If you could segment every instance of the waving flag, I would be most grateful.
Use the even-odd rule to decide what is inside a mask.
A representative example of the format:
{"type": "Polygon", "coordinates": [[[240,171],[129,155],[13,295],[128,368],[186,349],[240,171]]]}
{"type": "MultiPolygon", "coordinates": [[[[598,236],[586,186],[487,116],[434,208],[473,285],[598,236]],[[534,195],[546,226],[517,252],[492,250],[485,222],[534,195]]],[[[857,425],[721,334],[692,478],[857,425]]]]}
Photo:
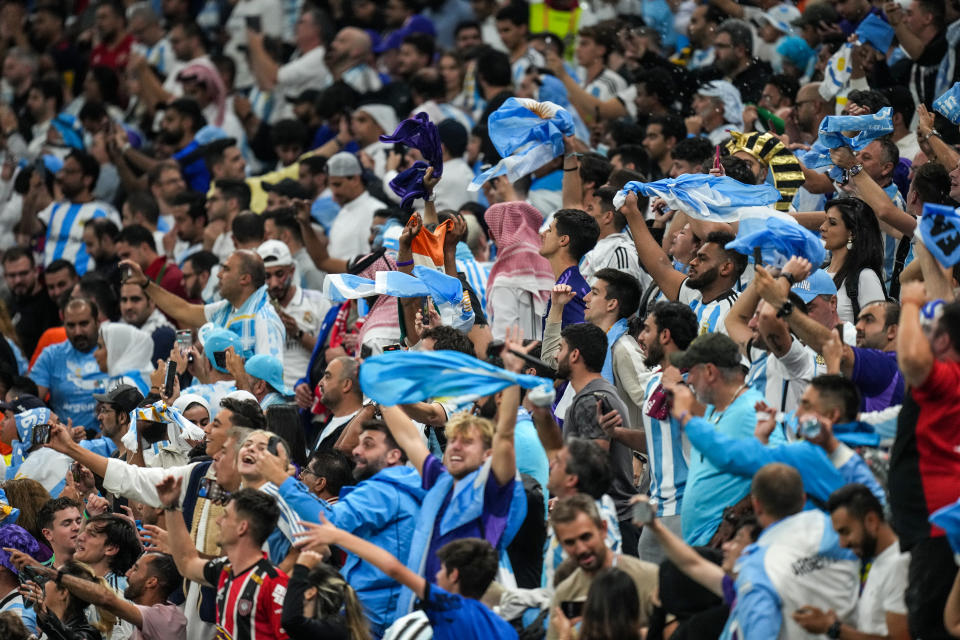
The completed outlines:
{"type": "Polygon", "coordinates": [[[324,281],[322,293],[330,300],[335,303],[341,303],[347,300],[364,298],[377,295],[374,280],[351,274],[328,274],[324,281]]]}
{"type": "Polygon", "coordinates": [[[414,116],[401,122],[392,135],[380,135],[380,141],[387,143],[400,143],[420,151],[426,161],[416,161],[413,166],[399,173],[388,185],[401,199],[401,206],[406,207],[411,200],[424,197],[426,193],[423,184],[423,177],[428,167],[434,167],[434,176],[438,178],[442,175],[443,165],[441,143],[438,129],[425,112],[419,112],[414,116]]]}
{"type": "Polygon", "coordinates": [[[824,78],[820,85],[819,94],[826,100],[830,100],[841,91],[848,81],[852,73],[852,66],[850,62],[854,44],[848,42],[843,44],[828,61],[824,74],[824,78]]]}
{"type": "Polygon", "coordinates": [[[167,424],[167,441],[174,447],[183,452],[189,451],[191,447],[187,440],[196,441],[203,440],[205,435],[202,429],[184,416],[181,412],[172,406],[168,406],[162,400],[144,407],[139,407],[130,412],[131,423],[127,432],[121,439],[128,451],[137,452],[139,445],[139,439],[137,435],[137,421],[145,421],[167,424]]]}
{"type": "Polygon", "coordinates": [[[933,103],[933,109],[955,124],[960,124],[960,82],[954,84],[951,88],[938,97],[933,103]]]}
{"type": "Polygon", "coordinates": [[[930,204],[925,204],[918,226],[919,233],[924,245],[942,266],[949,268],[960,262],[960,210],[949,206],[930,204]]]}
{"type": "Polygon", "coordinates": [[[957,502],[939,509],[930,516],[929,521],[946,532],[946,536],[951,547],[954,552],[956,561],[960,564],[960,500],[957,502]]]}
{"type": "Polygon", "coordinates": [[[411,250],[415,264],[426,266],[437,269],[442,269],[444,265],[443,248],[446,234],[453,228],[453,220],[447,220],[437,226],[435,230],[431,231],[424,227],[411,241],[411,250]]]}
{"type": "Polygon", "coordinates": [[[818,138],[810,150],[805,153],[802,160],[806,167],[815,168],[832,164],[829,153],[830,149],[846,146],[856,151],[860,151],[872,141],[893,132],[892,108],[885,107],[876,113],[857,116],[826,116],[821,123],[818,138]],[[858,135],[851,138],[843,134],[846,131],[859,131],[858,135]]]}
{"type": "Polygon", "coordinates": [[[492,395],[509,386],[516,384],[527,389],[552,390],[552,381],[531,375],[513,373],[462,353],[453,351],[391,351],[365,360],[360,366],[359,379],[364,394],[380,404],[389,406],[419,402],[436,397],[456,397],[466,402],[492,395]]]}
{"type": "Polygon", "coordinates": [[[860,24],[855,32],[861,42],[869,44],[881,53],[886,54],[892,43],[894,35],[894,29],[884,20],[875,14],[869,14],[860,24]]]}
{"type": "Polygon", "coordinates": [[[618,209],[622,207],[628,192],[641,193],[649,197],[658,196],[666,202],[668,209],[679,210],[698,219],[720,222],[730,222],[739,219],[739,211],[740,207],[770,205],[780,200],[780,193],[772,184],[748,185],[725,176],[714,176],[706,174],[684,174],[675,179],[669,178],[650,183],[628,182],[614,198],[613,205],[618,209]]]}
{"type": "Polygon", "coordinates": [[[794,220],[788,221],[776,217],[767,219],[751,218],[741,219],[738,229],[737,238],[726,245],[726,248],[750,256],[755,248],[760,248],[764,265],[782,267],[794,255],[805,258],[815,265],[819,265],[825,260],[825,250],[819,236],[804,228],[794,220]]]}
{"type": "Polygon", "coordinates": [[[563,137],[574,134],[575,129],[573,119],[569,112],[553,102],[539,102],[529,99],[510,97],[488,119],[488,131],[492,142],[503,159],[495,166],[476,177],[468,187],[468,191],[476,191],[490,178],[506,175],[512,182],[538,169],[564,152],[563,137]]]}

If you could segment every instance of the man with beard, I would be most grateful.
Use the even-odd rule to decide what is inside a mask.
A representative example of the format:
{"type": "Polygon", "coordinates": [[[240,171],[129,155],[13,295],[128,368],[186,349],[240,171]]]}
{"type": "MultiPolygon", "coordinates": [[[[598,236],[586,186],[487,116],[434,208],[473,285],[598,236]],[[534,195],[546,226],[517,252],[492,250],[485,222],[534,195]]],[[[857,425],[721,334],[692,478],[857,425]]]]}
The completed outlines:
{"type": "Polygon", "coordinates": [[[898,537],[885,518],[883,506],[865,485],[849,484],[835,491],[826,504],[841,547],[849,549],[870,567],[857,604],[856,624],[844,624],[833,610],[824,611],[812,606],[805,607],[793,614],[793,619],[808,632],[838,638],[859,635],[889,638],[893,640],[906,640],[911,637],[908,628],[905,594],[907,585],[910,553],[901,551],[898,537]]]}
{"type": "Polygon", "coordinates": [[[746,256],[725,248],[727,244],[735,239],[734,235],[726,231],[713,231],[708,234],[691,261],[686,275],[675,269],[673,261],[651,235],[645,223],[641,209],[646,209],[646,198],[643,198],[642,207],[638,208],[639,200],[635,194],[628,194],[622,211],[627,219],[643,267],[653,278],[667,299],[688,304],[696,313],[701,333],[720,331],[726,316],[738,297],[734,289],[747,264],[746,256]]]}
{"type": "Polygon", "coordinates": [[[41,335],[49,328],[60,325],[59,308],[49,296],[38,275],[33,251],[19,247],[13,247],[4,253],[2,262],[5,282],[12,295],[9,311],[19,340],[22,352],[27,359],[31,356],[41,335]]]}
{"type": "Polygon", "coordinates": [[[94,27],[97,38],[97,43],[91,51],[90,66],[105,66],[119,73],[125,69],[134,40],[133,36],[126,32],[126,18],[122,5],[115,4],[109,1],[104,1],[97,5],[94,16],[94,27]]]}
{"type": "Polygon", "coordinates": [[[78,298],[67,301],[62,308],[63,319],[68,341],[47,346],[41,353],[30,372],[30,376],[38,386],[39,397],[45,397],[49,391],[51,408],[64,421],[71,420],[74,427],[80,426],[96,430],[94,412],[96,402],[91,393],[101,387],[108,376],[100,370],[93,353],[97,346],[99,327],[97,304],[90,300],[78,298]]]}
{"type": "MultiPolygon", "coordinates": [[[[592,498],[581,493],[558,500],[550,515],[550,523],[567,556],[576,562],[576,569],[556,587],[550,607],[551,612],[559,611],[562,601],[584,601],[594,580],[601,571],[614,567],[628,574],[636,586],[638,599],[636,609],[639,613],[638,626],[648,626],[655,604],[659,573],[657,565],[611,551],[605,542],[606,524],[601,517],[592,498]]],[[[547,633],[547,640],[558,640],[557,625],[551,624],[547,633]]]]}
{"type": "MultiPolygon", "coordinates": [[[[423,494],[419,472],[407,465],[406,455],[383,422],[368,421],[363,423],[358,443],[352,453],[355,464],[353,476],[357,483],[355,487],[344,487],[338,501],[331,507],[308,491],[305,485],[293,478],[271,475],[269,479],[279,485],[279,497],[306,521],[319,522],[321,512],[336,527],[361,537],[382,548],[397,558],[405,559],[410,554],[412,533],[416,529],[423,494]]],[[[402,587],[379,569],[349,553],[341,572],[345,581],[353,587],[366,610],[375,636],[379,638],[394,619],[402,587]]]]}
{"type": "Polygon", "coordinates": [[[211,321],[215,327],[228,330],[239,336],[243,358],[248,358],[256,354],[263,353],[275,356],[283,364],[283,352],[286,332],[283,324],[269,301],[263,260],[255,252],[247,250],[236,250],[219,270],[220,292],[224,300],[207,305],[192,304],[158,286],[145,276],[139,264],[128,260],[121,262],[121,267],[129,267],[132,272],[127,280],[127,284],[140,284],[159,309],[173,319],[181,328],[198,328],[211,321]]]}
{"type": "MultiPolygon", "coordinates": [[[[640,450],[645,446],[648,453],[651,502],[656,504],[657,516],[661,524],[680,536],[681,524],[680,513],[688,471],[690,447],[678,424],[669,417],[668,396],[661,383],[664,370],[669,367],[671,354],[686,349],[697,334],[697,319],[688,306],[675,302],[660,302],[655,305],[645,319],[638,341],[644,353],[644,365],[653,370],[644,388],[645,403],[642,409],[642,431],[616,426],[611,437],[623,440],[631,447],[640,450]],[[630,442],[625,438],[638,436],[642,442],[630,442]]],[[[654,533],[644,528],[639,539],[638,557],[659,565],[665,555],[654,533]]]]}
{"type": "MultiPolygon", "coordinates": [[[[320,399],[331,415],[317,437],[314,451],[330,450],[335,447],[347,426],[352,423],[361,410],[363,403],[363,395],[358,378],[359,364],[357,360],[346,356],[341,356],[329,362],[318,384],[320,391],[320,399]]],[[[308,385],[303,385],[309,394],[308,385]]],[[[356,440],[351,437],[344,440],[356,440]]],[[[343,447],[344,452],[350,450],[343,447]]]]}
{"type": "MultiPolygon", "coordinates": [[[[77,273],[81,276],[94,266],[93,257],[89,255],[83,241],[83,229],[88,220],[105,217],[119,227],[121,222],[119,213],[110,204],[95,200],[92,193],[100,172],[100,165],[92,156],[82,150],[73,150],[66,157],[56,179],[65,200],[52,202],[34,216],[46,227],[46,240],[44,248],[44,266],[49,266],[55,259],[65,259],[74,263],[77,273]]],[[[25,208],[24,219],[32,218],[31,213],[25,208]]]]}
{"type": "Polygon", "coordinates": [[[122,441],[130,426],[130,414],[143,400],[143,394],[134,386],[122,384],[110,390],[105,394],[93,394],[94,399],[98,402],[97,416],[102,436],[111,440],[118,450],[115,456],[121,459],[127,459],[126,448],[122,441]]]}
{"type": "Polygon", "coordinates": [[[755,59],[753,54],[754,38],[751,26],[742,20],[732,18],[724,21],[717,28],[713,41],[713,47],[715,58],[713,67],[704,68],[699,76],[703,79],[721,77],[731,83],[740,93],[744,103],[758,103],[765,83],[772,74],[771,66],[766,62],[755,59]]]}
{"type": "MultiPolygon", "coordinates": [[[[623,551],[636,556],[640,533],[633,524],[630,515],[630,500],[636,493],[633,483],[633,458],[630,447],[620,440],[612,439],[600,424],[598,413],[607,414],[615,411],[624,425],[629,421],[629,413],[613,384],[604,379],[602,372],[607,352],[607,337],[602,328],[593,324],[581,323],[566,326],[561,333],[560,349],[557,355],[557,374],[568,381],[575,394],[563,418],[563,438],[579,437],[591,440],[606,450],[613,477],[608,493],[616,504],[623,543],[623,551]]],[[[545,420],[552,422],[552,413],[537,410],[533,416],[539,431],[543,429],[545,420]]]]}
{"type": "MultiPolygon", "coordinates": [[[[187,98],[179,98],[167,104],[164,110],[159,129],[158,142],[172,150],[172,157],[180,167],[183,177],[190,189],[205,194],[209,189],[210,175],[201,153],[194,153],[200,147],[195,139],[196,133],[207,124],[200,107],[194,100],[187,98]]],[[[149,171],[155,168],[159,161],[136,150],[128,145],[123,148],[123,157],[133,166],[144,171],[149,171]]]]}
{"type": "MultiPolygon", "coordinates": [[[[81,600],[106,610],[137,629],[137,640],[186,640],[186,619],[181,609],[167,599],[178,589],[182,580],[171,555],[155,552],[145,552],[126,573],[127,585],[122,594],[96,583],[70,575],[60,576],[60,584],[81,600]]],[[[54,568],[31,565],[34,570],[52,580],[57,578],[57,572],[54,568]]]]}
{"type": "Polygon", "coordinates": [[[344,82],[360,94],[364,94],[379,90],[382,86],[382,82],[376,70],[367,64],[372,52],[372,43],[369,35],[361,29],[354,27],[345,27],[339,31],[331,43],[325,55],[325,61],[335,82],[344,82]]]}
{"type": "Polygon", "coordinates": [[[154,349],[149,362],[153,363],[160,359],[167,359],[174,344],[176,331],[167,318],[158,310],[153,302],[138,285],[123,283],[120,288],[120,296],[119,300],[121,317],[123,322],[142,330],[150,335],[154,344],[154,349]]]}

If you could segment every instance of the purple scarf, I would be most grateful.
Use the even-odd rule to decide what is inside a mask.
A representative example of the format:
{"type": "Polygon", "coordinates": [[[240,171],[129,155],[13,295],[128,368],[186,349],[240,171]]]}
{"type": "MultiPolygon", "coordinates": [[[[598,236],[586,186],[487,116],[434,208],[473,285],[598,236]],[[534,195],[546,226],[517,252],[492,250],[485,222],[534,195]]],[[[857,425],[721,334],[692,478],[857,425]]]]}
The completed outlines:
{"type": "Polygon", "coordinates": [[[418,161],[411,167],[398,174],[389,184],[394,193],[401,198],[401,206],[406,207],[410,201],[427,196],[423,183],[423,177],[428,167],[434,167],[434,177],[441,178],[443,166],[441,143],[437,126],[430,121],[427,113],[421,112],[412,117],[402,121],[392,135],[382,135],[379,140],[386,143],[401,143],[420,151],[426,161],[418,161]]]}

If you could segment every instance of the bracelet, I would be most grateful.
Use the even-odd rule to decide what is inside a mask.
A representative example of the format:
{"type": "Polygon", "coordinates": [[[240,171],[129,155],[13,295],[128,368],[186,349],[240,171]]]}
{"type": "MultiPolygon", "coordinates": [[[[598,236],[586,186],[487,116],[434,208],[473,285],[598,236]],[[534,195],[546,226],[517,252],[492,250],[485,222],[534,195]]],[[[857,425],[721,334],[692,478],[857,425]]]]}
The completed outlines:
{"type": "Polygon", "coordinates": [[[163,505],[163,509],[166,511],[176,511],[180,509],[179,500],[178,498],[176,501],[168,505],[163,505]]]}
{"type": "Polygon", "coordinates": [[[409,259],[411,260],[401,262],[397,262],[395,266],[400,267],[410,266],[414,264],[414,259],[409,259]]]}
{"type": "Polygon", "coordinates": [[[568,168],[564,168],[563,171],[565,172],[578,171],[580,167],[578,166],[579,167],[568,168]]]}

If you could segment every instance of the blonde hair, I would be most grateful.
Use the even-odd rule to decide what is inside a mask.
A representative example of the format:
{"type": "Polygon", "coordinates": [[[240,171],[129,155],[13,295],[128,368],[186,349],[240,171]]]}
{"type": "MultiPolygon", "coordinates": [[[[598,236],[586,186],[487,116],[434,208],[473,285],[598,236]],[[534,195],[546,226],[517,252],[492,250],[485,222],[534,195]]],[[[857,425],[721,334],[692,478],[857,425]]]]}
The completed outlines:
{"type": "Polygon", "coordinates": [[[0,299],[0,333],[15,344],[19,349],[23,350],[16,329],[5,303],[0,299]]]}
{"type": "Polygon", "coordinates": [[[332,566],[324,564],[317,564],[308,575],[308,581],[317,590],[316,599],[318,617],[334,616],[342,612],[349,634],[350,640],[370,640],[371,636],[367,619],[363,608],[354,590],[332,566]]]}
{"type": "Polygon", "coordinates": [[[455,415],[445,424],[445,435],[448,441],[460,435],[466,435],[472,427],[478,431],[486,449],[491,448],[495,430],[494,424],[491,420],[473,415],[468,413],[460,413],[455,415]]]}
{"type": "Polygon", "coordinates": [[[17,508],[21,511],[16,524],[26,530],[38,540],[44,540],[38,520],[38,514],[43,507],[51,498],[46,489],[38,481],[28,478],[10,479],[0,485],[6,493],[9,505],[17,508]]]}
{"type": "MultiPolygon", "coordinates": [[[[94,582],[107,589],[111,588],[105,579],[97,576],[92,568],[83,562],[70,561],[61,566],[61,571],[67,575],[94,582]]],[[[90,624],[104,634],[109,634],[117,623],[117,616],[109,611],[97,605],[93,605],[97,614],[97,620],[90,624]]],[[[72,600],[83,604],[83,608],[91,605],[71,592],[70,596],[72,600]]]]}

